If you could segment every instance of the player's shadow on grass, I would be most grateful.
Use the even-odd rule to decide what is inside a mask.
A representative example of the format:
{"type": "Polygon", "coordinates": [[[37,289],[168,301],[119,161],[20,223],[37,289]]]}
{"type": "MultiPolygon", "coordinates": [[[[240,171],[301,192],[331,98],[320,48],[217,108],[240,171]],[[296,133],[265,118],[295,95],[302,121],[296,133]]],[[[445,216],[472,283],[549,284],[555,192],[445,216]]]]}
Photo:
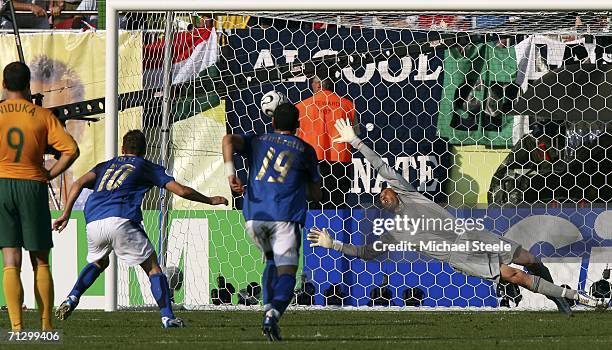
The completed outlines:
{"type": "MultiPolygon", "coordinates": [[[[402,326],[417,326],[415,325],[424,326],[435,326],[437,322],[431,322],[410,320],[405,322],[366,322],[368,321],[360,322],[354,322],[346,321],[342,323],[342,327],[359,326],[378,327],[395,326],[393,327],[402,326]]],[[[312,326],[312,323],[305,322],[303,323],[292,321],[290,324],[286,323],[283,328],[301,327],[308,326],[312,326]]],[[[317,322],[317,326],[326,327],[339,327],[338,322],[328,322],[320,321],[322,322],[317,322]]],[[[390,313],[394,313],[391,310],[390,313]]]]}
{"type": "MultiPolygon", "coordinates": [[[[502,337],[496,335],[484,336],[479,332],[472,332],[460,337],[446,336],[442,337],[438,336],[401,335],[358,336],[351,336],[341,337],[335,336],[331,337],[327,337],[323,335],[312,337],[299,337],[299,341],[326,342],[334,341],[341,342],[370,341],[380,342],[382,340],[386,340],[394,342],[402,342],[406,341],[419,342],[424,342],[428,341],[433,342],[439,342],[448,343],[454,341],[464,341],[477,340],[478,342],[489,341],[497,343],[501,342],[510,343],[517,340],[514,336],[502,337]]],[[[530,338],[540,340],[545,339],[558,340],[560,335],[541,335],[526,337],[522,340],[526,340],[530,338]]],[[[286,341],[291,341],[292,337],[286,337],[286,341]]]]}

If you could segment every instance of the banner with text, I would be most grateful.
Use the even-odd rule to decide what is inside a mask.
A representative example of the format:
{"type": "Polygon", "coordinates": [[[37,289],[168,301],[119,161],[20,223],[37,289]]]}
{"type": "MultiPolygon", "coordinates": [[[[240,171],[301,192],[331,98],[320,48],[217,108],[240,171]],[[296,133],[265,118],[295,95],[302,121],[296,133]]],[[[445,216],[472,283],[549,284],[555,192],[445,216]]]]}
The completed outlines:
{"type": "MultiPolygon", "coordinates": [[[[398,57],[391,55],[388,60],[367,64],[361,67],[330,67],[330,80],[334,81],[333,92],[353,102],[356,120],[360,128],[360,137],[406,177],[418,190],[439,198],[442,194],[441,182],[446,179],[449,160],[446,143],[436,135],[437,116],[442,90],[442,71],[443,51],[410,57],[398,57]]],[[[228,37],[229,48],[223,49],[223,57],[227,62],[232,75],[237,75],[263,67],[272,68],[276,66],[304,62],[327,55],[340,55],[358,53],[380,55],[397,42],[410,43],[425,37],[413,32],[339,28],[309,31],[293,31],[269,28],[263,29],[234,30],[228,37]]],[[[263,132],[272,130],[271,119],[260,110],[261,96],[272,89],[287,94],[290,101],[295,104],[312,96],[314,91],[310,88],[310,77],[301,76],[276,83],[266,83],[230,93],[226,111],[230,130],[235,133],[263,132]]],[[[348,173],[349,181],[345,188],[339,188],[346,195],[343,199],[346,205],[353,207],[359,203],[371,203],[384,186],[383,181],[360,154],[354,150],[348,173]]],[[[322,133],[334,134],[333,123],[328,123],[322,133]]],[[[235,161],[239,164],[243,161],[238,156],[235,161]]]]}

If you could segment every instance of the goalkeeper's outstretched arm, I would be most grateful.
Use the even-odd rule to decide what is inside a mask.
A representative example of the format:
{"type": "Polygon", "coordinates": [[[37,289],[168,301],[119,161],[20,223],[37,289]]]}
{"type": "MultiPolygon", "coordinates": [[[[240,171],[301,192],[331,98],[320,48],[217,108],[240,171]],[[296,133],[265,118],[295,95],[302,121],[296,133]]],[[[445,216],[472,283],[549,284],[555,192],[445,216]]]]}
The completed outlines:
{"type": "Polygon", "coordinates": [[[328,229],[319,229],[314,227],[308,232],[307,239],[311,242],[310,247],[319,247],[336,250],[344,254],[345,255],[357,257],[366,260],[372,260],[383,253],[383,251],[377,251],[372,244],[362,245],[355,245],[342,242],[338,240],[332,239],[327,230],[328,229]]]}
{"type": "Polygon", "coordinates": [[[338,138],[334,139],[333,143],[341,143],[346,142],[351,144],[355,148],[360,151],[363,156],[370,162],[372,166],[387,182],[396,192],[413,192],[417,190],[411,185],[410,185],[406,179],[394,169],[386,163],[383,160],[376,152],[371,149],[358,137],[357,137],[353,128],[348,120],[340,119],[336,121],[335,127],[340,135],[338,138]]]}

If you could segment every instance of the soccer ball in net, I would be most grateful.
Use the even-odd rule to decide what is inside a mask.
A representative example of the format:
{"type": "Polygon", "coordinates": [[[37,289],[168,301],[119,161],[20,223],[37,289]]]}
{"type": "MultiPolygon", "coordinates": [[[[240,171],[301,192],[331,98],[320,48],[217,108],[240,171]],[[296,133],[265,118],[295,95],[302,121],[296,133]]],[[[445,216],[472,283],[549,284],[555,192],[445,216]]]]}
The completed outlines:
{"type": "Polygon", "coordinates": [[[260,106],[262,111],[268,116],[272,117],[275,110],[280,104],[289,102],[288,98],[283,93],[273,90],[263,95],[260,106]]]}

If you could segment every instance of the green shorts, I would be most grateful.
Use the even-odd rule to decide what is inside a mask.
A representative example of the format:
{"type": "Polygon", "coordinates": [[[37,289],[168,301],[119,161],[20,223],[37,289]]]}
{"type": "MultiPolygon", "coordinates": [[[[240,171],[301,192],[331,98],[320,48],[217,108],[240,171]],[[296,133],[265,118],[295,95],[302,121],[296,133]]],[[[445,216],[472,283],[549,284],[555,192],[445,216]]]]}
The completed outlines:
{"type": "Polygon", "coordinates": [[[50,211],[49,209],[47,184],[39,181],[15,179],[0,178],[0,247],[22,247],[29,251],[36,251],[47,250],[53,247],[50,211]]]}

